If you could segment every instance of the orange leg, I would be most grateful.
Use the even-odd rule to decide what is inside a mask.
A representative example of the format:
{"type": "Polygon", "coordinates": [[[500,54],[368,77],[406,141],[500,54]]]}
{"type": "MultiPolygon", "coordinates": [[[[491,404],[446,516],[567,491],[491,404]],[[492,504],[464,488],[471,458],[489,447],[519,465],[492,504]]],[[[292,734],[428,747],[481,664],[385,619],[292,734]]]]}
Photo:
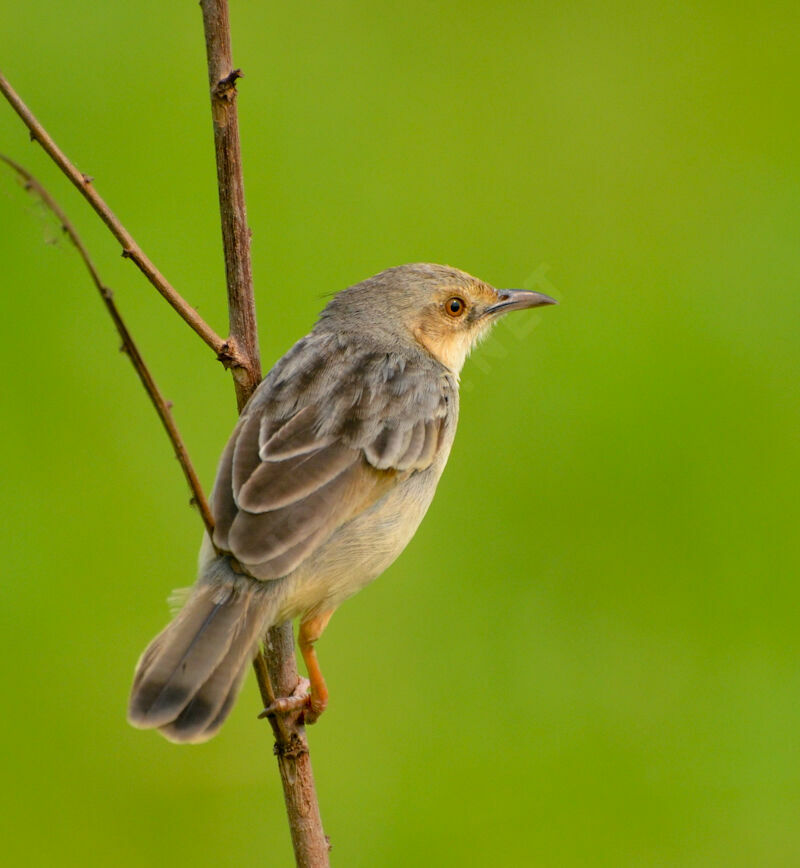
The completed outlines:
{"type": "Polygon", "coordinates": [[[298,637],[298,643],[308,671],[309,679],[301,679],[291,697],[276,698],[258,717],[262,718],[270,715],[288,713],[304,707],[304,723],[309,724],[314,723],[326,708],[329,696],[326,684],[319,665],[313,644],[319,639],[333,614],[332,610],[328,612],[301,622],[298,637]],[[310,686],[310,693],[306,692],[310,686]]]}
{"type": "Polygon", "coordinates": [[[323,614],[302,622],[299,631],[298,643],[305,662],[310,682],[310,698],[309,707],[305,714],[305,722],[309,724],[314,723],[327,707],[329,696],[328,690],[317,659],[314,643],[319,639],[333,614],[332,610],[323,614]]]}

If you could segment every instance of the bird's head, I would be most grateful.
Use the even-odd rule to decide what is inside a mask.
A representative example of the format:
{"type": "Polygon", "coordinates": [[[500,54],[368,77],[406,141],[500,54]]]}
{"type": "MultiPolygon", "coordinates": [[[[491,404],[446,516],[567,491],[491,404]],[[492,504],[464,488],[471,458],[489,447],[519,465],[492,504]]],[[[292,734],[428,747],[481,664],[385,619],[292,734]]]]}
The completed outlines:
{"type": "Polygon", "coordinates": [[[393,343],[401,344],[413,340],[454,373],[459,373],[469,352],[499,318],[508,312],[557,303],[554,299],[541,293],[517,289],[498,289],[460,270],[442,265],[419,263],[390,268],[339,293],[324,310],[320,321],[327,326],[347,331],[351,330],[391,339],[393,343]]]}

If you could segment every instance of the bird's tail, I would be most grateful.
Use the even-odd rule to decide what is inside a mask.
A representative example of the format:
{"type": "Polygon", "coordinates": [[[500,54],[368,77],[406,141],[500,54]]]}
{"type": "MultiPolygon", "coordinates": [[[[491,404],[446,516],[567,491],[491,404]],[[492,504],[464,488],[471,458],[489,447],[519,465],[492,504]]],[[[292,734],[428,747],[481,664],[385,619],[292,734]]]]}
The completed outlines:
{"type": "Polygon", "coordinates": [[[168,739],[175,742],[204,742],[215,734],[229,714],[260,640],[271,621],[274,605],[270,589],[251,579],[235,574],[224,559],[218,558],[209,572],[215,573],[213,581],[201,580],[193,589],[186,603],[170,624],[150,643],[137,664],[128,711],[128,721],[138,728],[156,728],[168,739]]]}

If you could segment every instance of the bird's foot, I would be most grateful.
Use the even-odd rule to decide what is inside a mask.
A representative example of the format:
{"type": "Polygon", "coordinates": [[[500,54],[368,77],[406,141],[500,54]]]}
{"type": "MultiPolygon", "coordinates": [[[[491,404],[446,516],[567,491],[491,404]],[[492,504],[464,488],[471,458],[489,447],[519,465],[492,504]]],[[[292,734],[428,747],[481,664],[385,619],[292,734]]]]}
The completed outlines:
{"type": "Polygon", "coordinates": [[[301,677],[291,696],[277,698],[257,716],[261,719],[278,714],[287,714],[302,709],[304,723],[309,725],[315,723],[327,705],[327,697],[323,698],[314,695],[309,680],[301,677]]]}
{"type": "Polygon", "coordinates": [[[300,677],[298,683],[293,692],[290,696],[277,698],[258,715],[259,720],[260,719],[279,714],[287,714],[302,708],[309,704],[310,696],[310,683],[308,679],[300,677]]]}
{"type": "Polygon", "coordinates": [[[317,721],[327,706],[328,702],[327,692],[321,696],[315,693],[313,687],[307,698],[308,704],[304,712],[304,723],[309,726],[317,721]]]}

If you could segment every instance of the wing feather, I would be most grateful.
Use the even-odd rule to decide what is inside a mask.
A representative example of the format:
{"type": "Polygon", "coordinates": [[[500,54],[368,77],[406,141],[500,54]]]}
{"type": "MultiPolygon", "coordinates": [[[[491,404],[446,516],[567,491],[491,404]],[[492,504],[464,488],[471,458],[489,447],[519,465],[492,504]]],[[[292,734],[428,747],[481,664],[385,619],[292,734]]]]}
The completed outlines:
{"type": "Polygon", "coordinates": [[[425,421],[425,439],[418,458],[415,464],[415,468],[418,469],[428,466],[433,460],[438,449],[443,419],[439,418],[425,421]]]}
{"type": "Polygon", "coordinates": [[[331,481],[354,462],[356,455],[352,449],[340,443],[334,443],[326,447],[281,460],[271,459],[261,462],[238,492],[237,498],[240,509],[257,514],[276,510],[303,499],[331,481]]]}
{"type": "Polygon", "coordinates": [[[215,522],[213,537],[214,544],[223,550],[228,548],[228,534],[231,526],[237,514],[237,506],[233,496],[232,470],[233,456],[237,440],[238,425],[221,456],[213,489],[209,499],[209,503],[215,522]]]}
{"type": "Polygon", "coordinates": [[[229,544],[234,555],[246,564],[259,563],[284,552],[325,524],[330,515],[336,513],[353,480],[351,472],[343,472],[301,500],[284,507],[264,513],[253,513],[241,509],[234,521],[229,536],[229,544]]]}
{"type": "Polygon", "coordinates": [[[397,465],[398,469],[404,470],[414,468],[415,462],[419,458],[425,439],[425,425],[424,421],[418,420],[411,429],[410,435],[405,450],[398,460],[397,465]]]}
{"type": "Polygon", "coordinates": [[[232,483],[234,495],[238,492],[241,487],[248,479],[259,463],[259,449],[260,419],[258,413],[247,413],[242,420],[241,425],[237,427],[238,431],[232,457],[232,483]]]}
{"type": "Polygon", "coordinates": [[[410,428],[391,427],[388,425],[383,428],[375,439],[363,448],[368,462],[378,469],[386,469],[396,466],[407,446],[411,432],[410,428]]]}
{"type": "Polygon", "coordinates": [[[321,438],[316,429],[316,408],[308,405],[298,412],[269,437],[267,441],[261,445],[257,455],[263,460],[275,460],[287,459],[310,452],[332,442],[334,438],[330,435],[321,438]]]}

